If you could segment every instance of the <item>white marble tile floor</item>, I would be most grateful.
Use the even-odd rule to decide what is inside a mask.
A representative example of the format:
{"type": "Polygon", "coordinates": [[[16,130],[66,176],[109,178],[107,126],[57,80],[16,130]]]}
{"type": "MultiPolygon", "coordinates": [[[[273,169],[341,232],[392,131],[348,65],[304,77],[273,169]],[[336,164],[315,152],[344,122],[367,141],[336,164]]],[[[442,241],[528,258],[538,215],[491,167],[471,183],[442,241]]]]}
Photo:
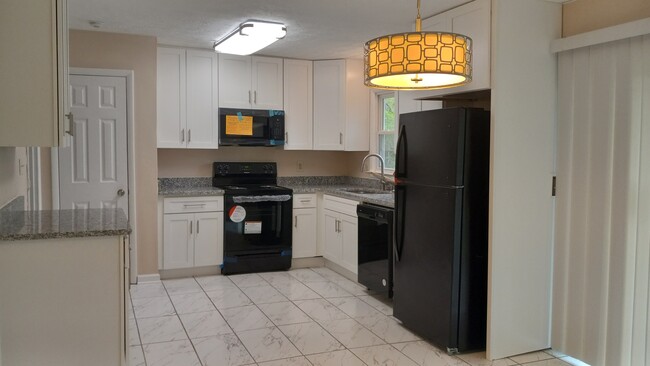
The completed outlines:
{"type": "Polygon", "coordinates": [[[486,361],[484,352],[450,356],[409,331],[393,318],[391,302],[368,291],[362,286],[326,268],[313,268],[268,273],[187,278],[131,286],[131,305],[129,312],[130,366],[245,366],[420,366],[570,366],[565,355],[547,350],[494,361],[486,361]]]}

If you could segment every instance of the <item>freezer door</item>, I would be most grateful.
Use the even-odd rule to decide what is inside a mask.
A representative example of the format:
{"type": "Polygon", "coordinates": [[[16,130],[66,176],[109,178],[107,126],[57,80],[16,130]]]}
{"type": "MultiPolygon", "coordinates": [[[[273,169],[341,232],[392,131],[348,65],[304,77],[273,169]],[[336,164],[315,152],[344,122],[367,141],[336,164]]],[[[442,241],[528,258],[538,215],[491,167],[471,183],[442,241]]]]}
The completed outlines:
{"type": "Polygon", "coordinates": [[[395,177],[400,180],[418,184],[434,186],[463,186],[463,176],[466,118],[467,110],[460,108],[443,109],[404,114],[400,115],[400,133],[398,139],[395,177]]]}
{"type": "Polygon", "coordinates": [[[462,199],[463,189],[448,189],[408,184],[396,187],[395,240],[394,299],[394,316],[403,322],[405,326],[431,341],[442,349],[458,347],[458,317],[460,242],[460,231],[462,199]]]}

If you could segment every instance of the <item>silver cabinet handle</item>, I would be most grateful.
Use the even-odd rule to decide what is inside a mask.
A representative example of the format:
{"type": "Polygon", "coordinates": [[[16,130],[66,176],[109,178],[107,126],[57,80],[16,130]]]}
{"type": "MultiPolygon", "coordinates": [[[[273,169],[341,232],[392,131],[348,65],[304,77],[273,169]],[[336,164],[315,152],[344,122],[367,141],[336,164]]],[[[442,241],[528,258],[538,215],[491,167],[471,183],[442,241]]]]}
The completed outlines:
{"type": "Polygon", "coordinates": [[[191,141],[191,129],[188,129],[188,143],[192,142],[191,141]]]}
{"type": "Polygon", "coordinates": [[[125,193],[124,189],[118,189],[117,194],[119,197],[123,197],[125,194],[125,193]]]}
{"type": "Polygon", "coordinates": [[[298,216],[294,216],[294,227],[297,228],[298,222],[298,216]]]}
{"type": "Polygon", "coordinates": [[[253,93],[254,96],[253,101],[254,104],[258,103],[257,102],[257,93],[255,90],[253,93]]]}
{"type": "Polygon", "coordinates": [[[197,220],[197,224],[196,233],[199,234],[200,232],[200,222],[201,221],[197,220]]]}
{"type": "Polygon", "coordinates": [[[340,140],[340,144],[343,144],[343,135],[341,131],[340,135],[340,139],[338,140],[340,140]]]}
{"type": "Polygon", "coordinates": [[[194,233],[193,232],[193,221],[190,221],[190,234],[194,233]]]}
{"type": "Polygon", "coordinates": [[[185,129],[182,129],[181,132],[181,142],[185,142],[185,129]]]}
{"type": "Polygon", "coordinates": [[[72,112],[69,113],[64,116],[68,119],[68,125],[69,127],[66,131],[65,129],[65,133],[71,136],[74,136],[73,127],[74,121],[74,117],[72,112]]]}
{"type": "Polygon", "coordinates": [[[288,132],[285,132],[285,144],[288,144],[288,132]]]}
{"type": "Polygon", "coordinates": [[[191,204],[187,203],[188,204],[184,204],[182,205],[186,208],[195,207],[203,207],[207,205],[204,203],[191,204]]]}
{"type": "Polygon", "coordinates": [[[312,201],[309,199],[301,199],[300,202],[304,203],[308,203],[312,201]]]}
{"type": "Polygon", "coordinates": [[[251,91],[249,89],[248,94],[249,104],[253,104],[252,103],[251,91]]]}

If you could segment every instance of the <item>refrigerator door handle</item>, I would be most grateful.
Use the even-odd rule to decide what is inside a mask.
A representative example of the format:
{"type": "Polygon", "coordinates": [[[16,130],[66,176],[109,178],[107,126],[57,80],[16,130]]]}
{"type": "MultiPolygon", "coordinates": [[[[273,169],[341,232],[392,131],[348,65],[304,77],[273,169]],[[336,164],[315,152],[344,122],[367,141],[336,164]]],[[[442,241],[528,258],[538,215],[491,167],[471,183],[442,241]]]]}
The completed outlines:
{"type": "Polygon", "coordinates": [[[403,249],[404,241],[404,235],[406,195],[406,187],[397,185],[395,188],[395,209],[396,217],[395,228],[394,233],[395,237],[393,241],[393,249],[396,261],[399,262],[401,259],[403,249]]]}
{"type": "Polygon", "coordinates": [[[396,156],[397,156],[395,164],[395,178],[407,178],[407,154],[408,150],[407,143],[406,128],[404,124],[400,128],[399,134],[396,147],[396,156]]]}

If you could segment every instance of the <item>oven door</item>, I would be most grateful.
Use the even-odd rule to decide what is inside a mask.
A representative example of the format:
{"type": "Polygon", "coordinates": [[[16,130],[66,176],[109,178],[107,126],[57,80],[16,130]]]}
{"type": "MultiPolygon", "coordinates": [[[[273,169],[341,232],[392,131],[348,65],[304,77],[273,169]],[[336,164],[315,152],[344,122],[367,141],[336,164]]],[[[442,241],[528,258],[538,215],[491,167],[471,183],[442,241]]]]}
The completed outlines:
{"type": "Polygon", "coordinates": [[[291,250],[292,232],[292,195],[283,195],[243,196],[225,195],[225,205],[226,217],[224,221],[224,251],[227,256],[238,255],[285,252],[291,250]]]}

